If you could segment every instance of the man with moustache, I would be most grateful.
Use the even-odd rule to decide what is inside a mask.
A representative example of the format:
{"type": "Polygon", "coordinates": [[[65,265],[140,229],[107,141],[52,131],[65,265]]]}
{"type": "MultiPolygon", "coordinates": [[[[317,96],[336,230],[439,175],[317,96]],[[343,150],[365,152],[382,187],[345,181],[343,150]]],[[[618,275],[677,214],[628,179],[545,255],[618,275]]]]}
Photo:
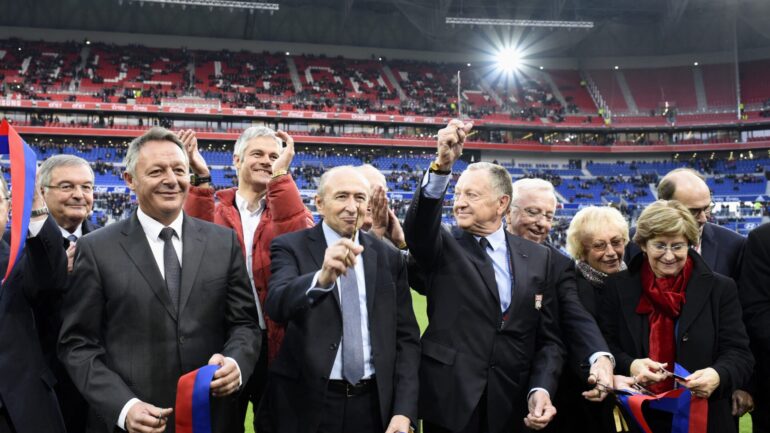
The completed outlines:
{"type": "Polygon", "coordinates": [[[58,355],[90,406],[86,431],[107,433],[121,429],[131,432],[174,432],[173,408],[178,379],[184,374],[207,364],[220,366],[210,384],[212,431],[229,432],[239,424],[236,392],[250,377],[259,352],[260,338],[255,305],[238,240],[231,230],[184,215],[182,209],[189,187],[189,167],[184,146],[174,133],[162,128],[153,128],[130,143],[125,159],[124,180],[137,196],[138,208],[131,217],[79,239],[70,289],[65,297],[58,355]]]}
{"type": "Polygon", "coordinates": [[[450,233],[440,227],[444,198],[454,164],[461,156],[464,140],[473,125],[454,119],[438,134],[436,159],[425,174],[408,211],[404,227],[410,252],[423,272],[428,306],[429,324],[421,340],[420,385],[420,414],[425,432],[507,433],[523,431],[524,426],[542,430],[556,414],[550,396],[555,390],[562,364],[563,351],[556,324],[555,293],[550,270],[551,252],[543,246],[505,233],[502,220],[511,202],[511,175],[502,167],[487,163],[472,163],[458,180],[454,192],[453,208],[458,227],[450,233]]]}
{"type": "MultiPolygon", "coordinates": [[[[547,242],[551,227],[555,216],[557,201],[553,185],[546,180],[534,178],[524,178],[512,183],[512,204],[507,216],[507,230],[513,234],[545,246],[551,250],[551,273],[554,277],[556,290],[558,297],[557,310],[562,339],[567,347],[568,357],[567,367],[573,370],[563,374],[576,374],[581,381],[591,385],[600,384],[582,394],[591,401],[600,401],[606,398],[605,386],[613,386],[614,360],[596,322],[580,301],[578,294],[573,261],[554,246],[547,242]]],[[[558,431],[562,428],[556,425],[549,427],[549,431],[558,431]]],[[[560,402],[564,399],[557,397],[560,402]]]]}
{"type": "Polygon", "coordinates": [[[267,313],[278,321],[287,324],[285,338],[277,356],[271,365],[266,402],[272,428],[276,433],[319,432],[395,433],[407,431],[417,420],[419,348],[419,331],[412,307],[406,272],[406,265],[399,252],[360,229],[369,199],[370,185],[355,167],[345,166],[331,169],[321,177],[315,203],[324,220],[313,228],[277,237],[272,246],[272,275],[266,305],[267,313]]]}

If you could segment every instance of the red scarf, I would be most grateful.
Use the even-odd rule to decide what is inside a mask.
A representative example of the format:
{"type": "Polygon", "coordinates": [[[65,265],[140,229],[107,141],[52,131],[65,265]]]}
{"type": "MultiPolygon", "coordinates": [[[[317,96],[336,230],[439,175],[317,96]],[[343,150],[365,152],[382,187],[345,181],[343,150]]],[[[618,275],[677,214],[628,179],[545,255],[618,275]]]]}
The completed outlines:
{"type": "MultiPolygon", "coordinates": [[[[660,363],[667,363],[667,370],[672,371],[676,357],[675,342],[675,325],[685,301],[685,289],[692,273],[693,265],[691,257],[687,257],[685,264],[681,272],[676,277],[660,278],[655,277],[648,261],[644,261],[641,271],[642,295],[635,311],[639,314],[647,314],[650,327],[649,344],[649,358],[660,363]]],[[[649,386],[650,390],[657,394],[673,389],[674,379],[670,378],[664,381],[649,386]]]]}

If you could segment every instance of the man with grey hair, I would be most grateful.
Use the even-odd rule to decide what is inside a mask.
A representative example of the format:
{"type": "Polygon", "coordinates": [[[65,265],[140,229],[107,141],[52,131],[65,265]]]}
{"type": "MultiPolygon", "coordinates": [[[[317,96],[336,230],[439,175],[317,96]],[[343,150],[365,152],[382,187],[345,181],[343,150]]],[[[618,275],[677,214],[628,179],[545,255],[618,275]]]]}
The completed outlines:
{"type": "Polygon", "coordinates": [[[173,132],[155,127],[131,142],[125,158],[124,180],[137,197],[138,208],[131,217],[86,235],[79,241],[69,290],[65,296],[62,327],[59,342],[59,356],[90,406],[86,431],[107,433],[120,429],[130,432],[174,432],[173,407],[176,399],[177,381],[182,375],[207,364],[219,366],[210,385],[212,430],[216,432],[230,432],[244,423],[238,417],[237,392],[248,380],[256,363],[261,341],[254,298],[250,288],[240,245],[234,231],[184,215],[182,209],[189,187],[189,166],[184,146],[173,132]]]}
{"type": "MultiPolygon", "coordinates": [[[[86,160],[74,155],[59,154],[50,157],[43,162],[38,170],[40,191],[51,216],[57,224],[62,236],[62,247],[66,250],[68,271],[72,271],[75,252],[75,244],[79,238],[99,228],[89,220],[93,205],[94,195],[94,173],[90,165],[86,160]]],[[[55,388],[67,430],[73,432],[84,431],[87,412],[87,404],[76,388],[63,366],[56,357],[56,346],[61,325],[61,296],[54,296],[47,299],[39,304],[36,312],[38,317],[37,323],[44,352],[57,380],[55,388]]]]}
{"type": "Polygon", "coordinates": [[[265,341],[255,373],[242,394],[241,407],[244,419],[250,400],[253,404],[255,429],[264,431],[257,409],[264,390],[268,363],[277,355],[284,333],[283,325],[270,319],[269,315],[265,315],[262,307],[267,296],[270,273],[270,245],[275,236],[314,226],[314,222],[311,214],[304,205],[297,187],[289,171],[290,165],[295,153],[293,138],[284,131],[275,131],[263,126],[255,126],[245,130],[235,142],[233,154],[233,165],[237,173],[237,187],[224,189],[216,192],[210,185],[210,172],[200,152],[194,130],[181,131],[179,135],[186,148],[194,178],[184,210],[190,215],[233,229],[237,234],[245,255],[247,268],[265,341]],[[282,149],[282,142],[286,142],[286,147],[282,149]]]}
{"type": "Polygon", "coordinates": [[[600,401],[607,397],[606,387],[613,387],[614,360],[595,320],[582,304],[578,296],[574,262],[557,248],[547,241],[553,223],[558,202],[553,185],[548,181],[537,178],[524,178],[512,183],[512,203],[507,216],[507,230],[513,234],[548,247],[552,256],[550,273],[553,277],[558,299],[556,306],[562,339],[566,346],[568,355],[566,366],[570,369],[563,373],[555,400],[557,407],[565,409],[552,425],[548,426],[547,431],[567,431],[582,427],[589,428],[582,419],[575,419],[581,413],[575,411],[575,406],[581,406],[574,401],[584,389],[564,388],[565,383],[584,383],[595,387],[591,390],[582,393],[585,398],[592,401],[600,401]],[[567,375],[576,375],[578,380],[568,380],[567,375]]]}
{"type": "Polygon", "coordinates": [[[465,138],[472,128],[472,124],[453,119],[438,135],[437,156],[416,192],[407,214],[404,228],[409,249],[425,276],[425,292],[429,307],[429,324],[421,340],[422,356],[420,366],[420,414],[425,432],[507,433],[523,431],[525,425],[536,430],[545,427],[557,413],[549,398],[555,391],[563,360],[563,347],[558,335],[555,306],[556,296],[549,271],[550,251],[545,247],[505,232],[503,222],[511,197],[511,177],[505,168],[489,163],[472,163],[458,180],[454,192],[453,209],[458,228],[450,233],[440,227],[444,198],[454,164],[461,155],[465,138]]]}

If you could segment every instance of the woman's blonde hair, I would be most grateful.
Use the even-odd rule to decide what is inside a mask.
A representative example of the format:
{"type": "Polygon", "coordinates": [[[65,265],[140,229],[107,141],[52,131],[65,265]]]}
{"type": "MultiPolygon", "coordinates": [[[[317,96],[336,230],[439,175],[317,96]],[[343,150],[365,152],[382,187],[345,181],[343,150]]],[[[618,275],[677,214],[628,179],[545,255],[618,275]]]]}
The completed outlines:
{"type": "Polygon", "coordinates": [[[602,207],[590,206],[579,210],[571,220],[567,233],[567,249],[569,253],[574,259],[584,261],[586,257],[586,250],[583,241],[590,236],[594,236],[609,232],[616,231],[621,234],[624,243],[628,243],[629,239],[629,230],[627,221],[617,209],[608,206],[602,207]]]}
{"type": "Polygon", "coordinates": [[[641,246],[651,239],[662,236],[674,236],[683,235],[688,241],[690,245],[697,245],[699,241],[699,230],[697,222],[689,210],[682,204],[675,200],[658,200],[643,210],[637,221],[636,232],[633,241],[641,246]]]}

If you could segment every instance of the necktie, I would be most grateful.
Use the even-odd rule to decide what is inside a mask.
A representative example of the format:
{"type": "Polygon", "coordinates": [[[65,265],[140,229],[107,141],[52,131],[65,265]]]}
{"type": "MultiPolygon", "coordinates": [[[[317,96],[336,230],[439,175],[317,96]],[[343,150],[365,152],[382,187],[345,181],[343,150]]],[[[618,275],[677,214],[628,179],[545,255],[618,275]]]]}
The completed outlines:
{"type": "Polygon", "coordinates": [[[483,237],[482,236],[479,240],[479,243],[486,254],[487,252],[487,251],[491,246],[487,238],[483,237]]]}
{"type": "Polygon", "coordinates": [[[69,248],[69,246],[77,241],[77,236],[71,234],[65,238],[64,241],[64,245],[65,249],[69,248]]]}
{"type": "Polygon", "coordinates": [[[165,279],[170,298],[175,309],[179,308],[178,307],[181,276],[181,268],[177,254],[173,244],[172,240],[175,235],[174,229],[170,227],[166,227],[161,230],[159,237],[164,241],[164,252],[163,250],[165,279]]]}
{"type": "Polygon", "coordinates": [[[353,267],[347,269],[347,274],[340,276],[340,294],[343,324],[343,351],[342,356],[343,372],[343,378],[353,385],[357,384],[363,376],[364,372],[363,349],[363,340],[361,326],[361,320],[358,288],[355,270],[353,267]]]}

